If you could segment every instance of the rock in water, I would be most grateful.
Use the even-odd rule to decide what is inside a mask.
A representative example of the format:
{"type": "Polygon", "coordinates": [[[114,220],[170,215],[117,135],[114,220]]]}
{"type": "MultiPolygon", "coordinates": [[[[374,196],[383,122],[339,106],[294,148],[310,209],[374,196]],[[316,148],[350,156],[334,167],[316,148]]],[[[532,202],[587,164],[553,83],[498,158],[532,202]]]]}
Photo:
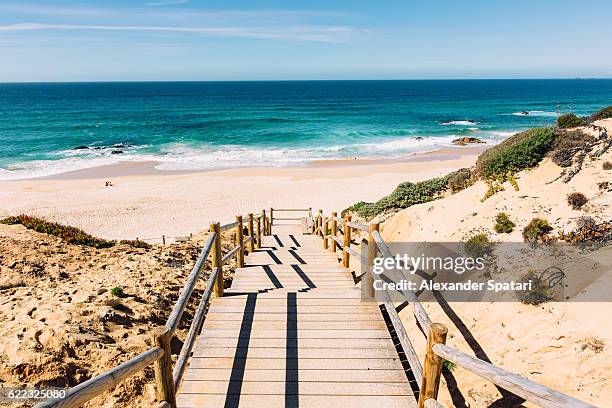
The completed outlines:
{"type": "Polygon", "coordinates": [[[472,137],[461,137],[463,138],[459,138],[452,141],[453,144],[461,146],[464,146],[468,144],[472,144],[485,143],[485,142],[478,138],[472,137]]]}

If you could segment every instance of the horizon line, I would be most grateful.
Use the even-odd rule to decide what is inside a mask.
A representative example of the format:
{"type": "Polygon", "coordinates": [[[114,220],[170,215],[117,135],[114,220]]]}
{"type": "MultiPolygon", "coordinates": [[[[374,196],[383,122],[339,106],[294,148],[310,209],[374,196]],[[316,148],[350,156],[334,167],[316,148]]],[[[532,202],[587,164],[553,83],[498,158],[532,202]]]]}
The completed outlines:
{"type": "Polygon", "coordinates": [[[209,82],[325,82],[334,82],[385,81],[485,81],[506,80],[510,81],[515,80],[612,80],[612,76],[592,76],[587,77],[505,77],[491,78],[487,77],[477,78],[390,78],[381,79],[379,78],[343,79],[332,78],[326,79],[238,79],[234,80],[230,79],[171,79],[149,80],[81,80],[77,81],[55,80],[10,81],[0,81],[0,84],[39,84],[54,83],[58,84],[75,83],[81,83],[85,84],[96,83],[166,83],[209,82]]]}

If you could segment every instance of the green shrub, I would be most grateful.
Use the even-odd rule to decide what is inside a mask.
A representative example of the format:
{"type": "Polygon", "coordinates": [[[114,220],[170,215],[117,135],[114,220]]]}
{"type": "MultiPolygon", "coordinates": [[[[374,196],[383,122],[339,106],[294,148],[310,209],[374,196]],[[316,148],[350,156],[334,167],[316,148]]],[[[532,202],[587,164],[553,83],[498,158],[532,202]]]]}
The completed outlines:
{"type": "Polygon", "coordinates": [[[588,200],[584,194],[577,192],[575,192],[568,195],[567,198],[568,203],[574,210],[578,210],[588,202],[588,200]]]}
{"type": "Polygon", "coordinates": [[[351,212],[355,212],[360,216],[369,219],[387,210],[407,208],[413,205],[428,202],[438,198],[440,193],[447,189],[450,174],[446,176],[415,183],[407,182],[402,183],[389,195],[374,203],[359,202],[344,210],[343,213],[351,212]]]}
{"type": "Polygon", "coordinates": [[[472,177],[471,170],[468,168],[462,168],[455,172],[450,175],[448,183],[448,188],[450,188],[453,193],[460,191],[472,185],[474,181],[472,177]]]}
{"type": "Polygon", "coordinates": [[[518,282],[521,283],[527,283],[531,281],[531,291],[516,291],[515,294],[519,301],[524,304],[539,305],[553,299],[552,295],[552,291],[548,284],[543,280],[533,271],[530,271],[521,277],[518,282]]]}
{"type": "Polygon", "coordinates": [[[115,245],[115,241],[110,241],[95,237],[77,228],[47,221],[41,218],[24,215],[18,215],[20,216],[10,217],[0,220],[1,224],[20,224],[27,228],[38,232],[56,236],[71,244],[91,246],[97,248],[107,248],[115,245]]]}
{"type": "Polygon", "coordinates": [[[602,168],[604,170],[609,171],[607,170],[612,170],[612,162],[607,161],[603,163],[602,168]]]}
{"type": "Polygon", "coordinates": [[[138,240],[122,240],[118,243],[123,244],[125,244],[133,247],[136,248],[150,249],[152,247],[151,244],[149,244],[143,241],[136,239],[138,240]]]}
{"type": "Polygon", "coordinates": [[[557,119],[557,127],[562,128],[571,128],[581,126],[588,124],[588,118],[576,116],[576,115],[572,113],[568,113],[560,116],[557,119]]]}
{"type": "Polygon", "coordinates": [[[584,149],[596,139],[594,137],[579,130],[554,129],[554,141],[548,154],[553,162],[561,167],[568,167],[572,164],[574,156],[580,151],[584,149]]]}
{"type": "Polygon", "coordinates": [[[497,214],[495,221],[494,230],[498,233],[511,233],[515,225],[510,219],[506,213],[501,212],[497,214]]]}
{"type": "Polygon", "coordinates": [[[497,176],[495,175],[512,173],[537,165],[548,151],[554,139],[552,128],[535,128],[517,134],[512,136],[501,143],[487,150],[480,155],[476,164],[476,173],[484,178],[497,176]]]}
{"type": "Polygon", "coordinates": [[[110,292],[113,296],[118,297],[124,297],[124,291],[122,287],[118,286],[114,287],[113,287],[110,292]]]}
{"type": "Polygon", "coordinates": [[[604,119],[612,118],[612,106],[608,106],[594,113],[590,116],[590,120],[593,121],[604,119]]]}
{"type": "Polygon", "coordinates": [[[526,242],[534,242],[543,238],[549,233],[552,229],[547,220],[539,218],[533,218],[529,224],[524,228],[523,233],[523,237],[526,242]]]}
{"type": "Polygon", "coordinates": [[[479,233],[471,237],[465,242],[464,246],[464,250],[467,255],[473,258],[481,258],[488,255],[488,256],[493,255],[494,245],[488,238],[487,234],[483,233],[479,233]]]}

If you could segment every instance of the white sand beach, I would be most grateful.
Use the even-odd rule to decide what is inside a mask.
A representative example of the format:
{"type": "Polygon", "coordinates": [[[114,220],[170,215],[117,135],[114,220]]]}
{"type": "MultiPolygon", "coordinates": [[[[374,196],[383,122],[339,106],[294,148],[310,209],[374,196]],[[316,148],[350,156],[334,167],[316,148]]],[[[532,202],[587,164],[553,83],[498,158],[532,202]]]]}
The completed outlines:
{"type": "Polygon", "coordinates": [[[41,216],[51,220],[79,227],[92,234],[109,239],[149,239],[160,242],[162,234],[169,237],[196,234],[214,221],[228,222],[233,220],[233,215],[274,207],[313,208],[313,210],[340,211],[360,200],[369,201],[376,200],[390,192],[401,182],[422,180],[446,174],[457,169],[472,166],[483,147],[460,148],[414,155],[400,159],[386,160],[354,160],[322,161],[306,167],[284,168],[267,167],[230,169],[195,173],[158,171],[154,167],[154,163],[126,163],[114,166],[94,168],[48,178],[0,182],[0,216],[24,214],[41,216]],[[106,187],[106,181],[112,181],[112,186],[106,187]]]}

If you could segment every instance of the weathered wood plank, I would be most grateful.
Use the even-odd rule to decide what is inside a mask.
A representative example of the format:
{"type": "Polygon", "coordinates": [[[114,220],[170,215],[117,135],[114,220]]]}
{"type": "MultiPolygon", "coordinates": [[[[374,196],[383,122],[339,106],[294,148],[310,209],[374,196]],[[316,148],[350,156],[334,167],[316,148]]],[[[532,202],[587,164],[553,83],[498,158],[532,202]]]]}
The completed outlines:
{"type": "MultiPolygon", "coordinates": [[[[416,407],[416,403],[413,403],[413,398],[404,396],[364,396],[357,398],[350,396],[308,395],[300,395],[297,400],[297,405],[301,408],[322,408],[339,407],[362,408],[382,407],[387,408],[411,408],[416,407]]],[[[181,396],[178,406],[180,408],[216,408],[223,407],[226,402],[226,395],[218,394],[186,394],[181,396]]],[[[285,395],[244,395],[239,400],[239,408],[286,408],[285,395]]],[[[234,403],[230,403],[230,406],[238,406],[238,400],[234,403]]]]}
{"type": "MultiPolygon", "coordinates": [[[[329,338],[345,339],[372,338],[390,338],[388,330],[384,329],[378,330],[302,330],[299,334],[299,338],[310,339],[318,338],[322,339],[329,338]]],[[[222,329],[206,329],[206,336],[213,337],[248,337],[252,339],[261,338],[261,339],[274,338],[286,338],[286,330],[254,330],[249,333],[241,333],[239,329],[232,330],[222,329]]]]}
{"type": "MultiPolygon", "coordinates": [[[[333,369],[327,370],[308,370],[298,369],[296,373],[290,375],[294,378],[298,378],[300,382],[353,382],[357,383],[370,382],[399,383],[406,384],[406,376],[404,370],[337,370],[333,369]]],[[[242,370],[241,375],[244,381],[256,382],[261,381],[285,381],[287,373],[286,369],[274,369],[268,370],[252,369],[250,370],[242,370]]],[[[232,374],[232,369],[201,369],[193,368],[185,378],[185,381],[189,380],[210,381],[228,381],[232,374]]]]}
{"type": "MultiPolygon", "coordinates": [[[[348,341],[345,339],[304,339],[298,338],[293,346],[294,348],[305,349],[337,348],[342,349],[350,348],[355,349],[372,349],[387,348],[393,344],[389,339],[352,339],[348,341]]],[[[196,344],[195,349],[221,347],[230,347],[235,348],[238,344],[238,338],[212,338],[201,336],[196,344]]],[[[249,343],[249,347],[260,348],[278,348],[287,349],[287,344],[286,339],[250,339],[249,343]]]]}
{"type": "MultiPolygon", "coordinates": [[[[399,359],[332,359],[321,358],[319,359],[298,359],[298,368],[306,370],[326,370],[330,369],[339,370],[401,370],[403,368],[399,359]]],[[[247,358],[245,359],[238,359],[240,366],[247,370],[252,369],[286,369],[286,359],[269,359],[247,358]]],[[[196,357],[191,359],[190,367],[215,369],[220,368],[231,369],[234,364],[234,358],[204,358],[196,357]]]]}
{"type": "MultiPolygon", "coordinates": [[[[298,321],[296,325],[298,331],[305,330],[346,330],[350,329],[354,330],[369,329],[386,329],[386,325],[384,321],[380,320],[364,321],[349,321],[345,319],[344,321],[318,322],[298,321]]],[[[253,321],[251,327],[254,330],[263,330],[267,329],[274,330],[287,330],[288,323],[286,321],[253,321]]],[[[226,329],[224,330],[239,329],[242,325],[242,321],[211,321],[207,320],[204,325],[203,330],[214,329],[226,329]]]]}
{"type": "Polygon", "coordinates": [[[234,387],[229,387],[229,382],[217,381],[194,381],[192,380],[183,382],[182,392],[188,394],[230,394],[239,393],[240,396],[247,395],[284,395],[288,394],[311,395],[366,396],[370,395],[393,396],[412,396],[411,388],[402,383],[390,383],[372,382],[368,383],[342,382],[303,382],[295,383],[294,386],[286,386],[285,382],[268,382],[260,381],[254,382],[246,381],[242,381],[240,389],[234,391],[234,387]]]}
{"type": "MultiPolygon", "coordinates": [[[[397,358],[397,353],[394,348],[388,347],[389,348],[371,349],[365,349],[359,350],[347,348],[345,349],[336,348],[332,349],[298,349],[297,353],[300,360],[305,359],[321,358],[321,356],[331,359],[335,359],[339,358],[346,359],[360,359],[397,358]]],[[[262,348],[248,347],[248,358],[264,358],[277,359],[286,357],[287,350],[283,348],[262,348]]],[[[225,348],[198,348],[193,352],[193,357],[204,357],[209,358],[218,357],[222,358],[235,356],[237,351],[236,347],[232,348],[227,347],[225,348]]],[[[247,352],[246,348],[240,351],[247,352]]]]}

